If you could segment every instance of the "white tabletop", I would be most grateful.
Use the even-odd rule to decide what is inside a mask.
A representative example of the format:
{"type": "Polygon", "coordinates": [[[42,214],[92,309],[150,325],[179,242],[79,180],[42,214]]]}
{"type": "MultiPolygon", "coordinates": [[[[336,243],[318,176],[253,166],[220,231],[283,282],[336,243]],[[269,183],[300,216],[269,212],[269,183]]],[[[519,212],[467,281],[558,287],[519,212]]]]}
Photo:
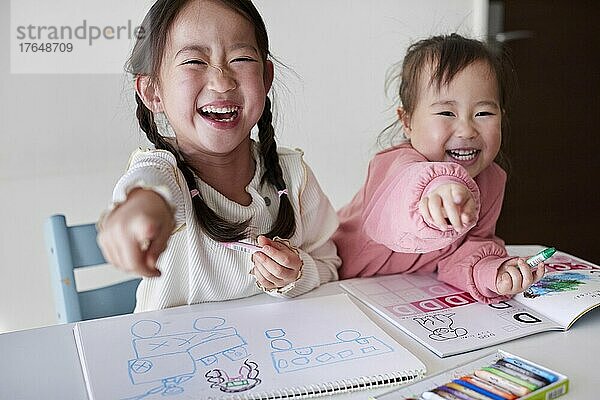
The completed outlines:
{"type": "MultiPolygon", "coordinates": [[[[428,376],[482,356],[500,348],[567,375],[570,380],[570,390],[564,399],[597,399],[600,376],[597,371],[596,361],[600,358],[600,313],[597,309],[586,314],[566,332],[556,331],[537,334],[474,352],[444,358],[440,358],[383,319],[356,300],[357,305],[389,334],[423,361],[427,368],[428,376]]],[[[72,332],[73,324],[65,324],[41,328],[0,334],[0,399],[42,399],[81,400],[87,397],[72,332]]],[[[275,299],[267,295],[258,295],[253,297],[217,303],[208,303],[172,308],[169,312],[178,313],[212,311],[245,305],[258,304],[284,300],[275,299]]],[[[314,297],[344,292],[336,281],[324,285],[302,297],[314,297]]],[[[388,389],[358,392],[336,396],[337,400],[356,399],[366,399],[371,395],[384,392],[388,389]]]]}

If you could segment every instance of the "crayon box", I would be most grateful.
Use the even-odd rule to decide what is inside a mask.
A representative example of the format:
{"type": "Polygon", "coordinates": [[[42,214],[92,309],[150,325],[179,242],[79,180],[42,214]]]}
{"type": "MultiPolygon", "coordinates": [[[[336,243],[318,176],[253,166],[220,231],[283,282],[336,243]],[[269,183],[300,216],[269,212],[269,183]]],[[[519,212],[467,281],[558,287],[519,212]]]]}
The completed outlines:
{"type": "Polygon", "coordinates": [[[496,352],[423,379],[417,382],[371,398],[373,400],[435,399],[440,398],[479,398],[480,393],[485,393],[486,389],[496,394],[492,398],[506,398],[524,400],[553,400],[567,393],[569,388],[569,381],[568,377],[551,369],[526,359],[498,349],[496,352]],[[489,370],[497,375],[485,375],[489,370]],[[456,390],[461,390],[461,393],[451,394],[456,390]],[[476,394],[468,390],[477,390],[476,394]],[[459,387],[458,382],[464,386],[459,387]],[[519,388],[524,389],[520,393],[519,388]]]}

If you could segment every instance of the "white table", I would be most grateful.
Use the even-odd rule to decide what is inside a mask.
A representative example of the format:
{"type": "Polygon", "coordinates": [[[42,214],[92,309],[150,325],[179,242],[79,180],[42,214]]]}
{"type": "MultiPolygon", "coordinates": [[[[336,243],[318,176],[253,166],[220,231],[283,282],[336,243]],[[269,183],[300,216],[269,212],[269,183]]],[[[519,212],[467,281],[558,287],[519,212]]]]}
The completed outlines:
{"type": "MultiPolygon", "coordinates": [[[[437,356],[357,301],[360,308],[401,344],[407,348],[424,362],[430,375],[482,356],[500,348],[561,372],[570,378],[570,390],[564,399],[599,399],[600,378],[597,363],[600,359],[600,311],[596,309],[579,319],[571,329],[565,332],[558,331],[541,333],[470,353],[443,358],[437,356]]],[[[81,400],[87,397],[72,332],[73,323],[0,334],[0,399],[40,399],[81,400]]],[[[210,311],[246,305],[267,303],[278,300],[264,294],[253,297],[217,303],[207,303],[170,309],[174,313],[210,311]]],[[[344,292],[336,282],[331,282],[303,296],[314,297],[344,292]]],[[[367,399],[368,395],[385,392],[389,389],[358,392],[335,396],[336,400],[357,399],[367,399]]]]}

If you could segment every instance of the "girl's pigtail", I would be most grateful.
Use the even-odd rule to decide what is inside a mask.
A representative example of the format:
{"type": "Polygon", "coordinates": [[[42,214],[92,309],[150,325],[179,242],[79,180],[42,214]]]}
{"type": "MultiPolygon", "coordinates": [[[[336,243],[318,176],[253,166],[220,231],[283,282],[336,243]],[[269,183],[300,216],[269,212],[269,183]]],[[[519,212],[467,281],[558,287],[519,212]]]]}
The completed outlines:
{"type": "Polygon", "coordinates": [[[136,114],[141,128],[146,134],[148,140],[154,144],[156,148],[166,150],[170,152],[175,156],[178,168],[182,171],[191,193],[195,193],[192,197],[192,202],[197,219],[199,224],[205,233],[213,240],[222,242],[242,240],[246,237],[249,224],[249,220],[238,223],[232,223],[222,218],[211,209],[204,201],[197,186],[194,174],[192,170],[174,147],[160,135],[156,126],[152,112],[145,106],[140,97],[136,94],[137,109],[136,114]]]}
{"type": "Polygon", "coordinates": [[[283,238],[289,238],[295,233],[296,227],[294,212],[292,205],[287,194],[287,190],[279,160],[272,121],[271,103],[269,98],[266,97],[264,110],[258,122],[259,149],[264,168],[264,172],[261,178],[261,184],[266,181],[275,186],[279,194],[279,208],[277,218],[271,230],[265,236],[272,238],[276,236],[283,238]]]}

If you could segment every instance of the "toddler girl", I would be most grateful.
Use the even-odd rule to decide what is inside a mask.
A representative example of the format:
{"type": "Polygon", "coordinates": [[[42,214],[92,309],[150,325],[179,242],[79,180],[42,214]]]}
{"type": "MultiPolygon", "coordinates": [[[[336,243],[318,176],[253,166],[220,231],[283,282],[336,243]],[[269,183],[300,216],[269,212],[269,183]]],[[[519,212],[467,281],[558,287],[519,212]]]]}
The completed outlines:
{"type": "Polygon", "coordinates": [[[478,301],[486,303],[500,301],[524,290],[543,276],[545,267],[541,264],[533,271],[520,259],[508,256],[502,240],[495,236],[495,225],[501,210],[506,174],[494,161],[499,154],[509,92],[514,81],[512,66],[503,55],[497,55],[481,42],[454,34],[425,39],[410,46],[402,65],[399,93],[401,104],[397,111],[404,137],[403,143],[377,154],[370,163],[366,183],[349,204],[339,211],[340,226],[334,237],[343,264],[339,274],[341,278],[420,271],[428,272],[437,271],[440,280],[467,291],[478,301]]]}

